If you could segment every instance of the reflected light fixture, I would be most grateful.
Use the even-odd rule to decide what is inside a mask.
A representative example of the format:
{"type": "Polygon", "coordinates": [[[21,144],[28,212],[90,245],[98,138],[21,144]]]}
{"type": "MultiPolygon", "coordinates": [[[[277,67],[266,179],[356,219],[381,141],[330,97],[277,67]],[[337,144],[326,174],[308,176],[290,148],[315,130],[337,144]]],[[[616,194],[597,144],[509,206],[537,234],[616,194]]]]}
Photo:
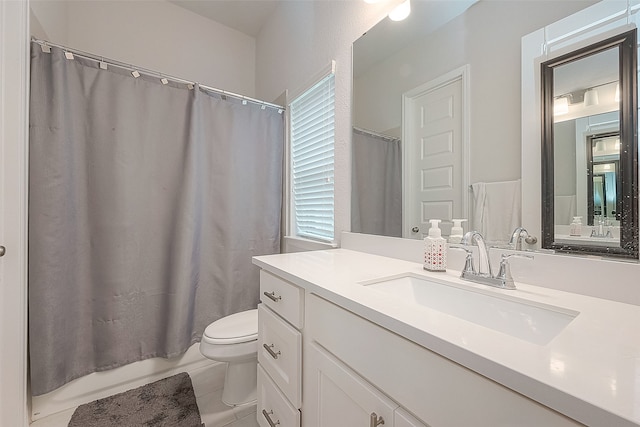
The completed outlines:
{"type": "Polygon", "coordinates": [[[617,82],[615,90],[615,94],[614,98],[615,102],[620,102],[620,84],[618,83],[617,82]]]}
{"type": "Polygon", "coordinates": [[[598,93],[596,89],[590,89],[584,92],[584,106],[586,107],[591,106],[598,105],[599,101],[598,97],[598,93]]]}
{"type": "Polygon", "coordinates": [[[374,4],[379,2],[382,0],[364,0],[365,3],[370,4],[374,4]]]}
{"type": "Polygon", "coordinates": [[[393,9],[388,15],[391,20],[396,21],[401,21],[407,18],[411,11],[410,0],[405,0],[393,9]]]}
{"type": "Polygon", "coordinates": [[[619,150],[620,148],[620,139],[616,139],[616,140],[614,144],[614,149],[619,150]]]}
{"type": "Polygon", "coordinates": [[[554,99],[554,109],[553,107],[554,115],[557,116],[567,114],[569,111],[569,105],[567,97],[566,98],[565,96],[554,99]]]}
{"type": "Polygon", "coordinates": [[[605,151],[604,142],[601,140],[597,140],[599,141],[596,141],[593,151],[596,152],[601,153],[605,151]]]}

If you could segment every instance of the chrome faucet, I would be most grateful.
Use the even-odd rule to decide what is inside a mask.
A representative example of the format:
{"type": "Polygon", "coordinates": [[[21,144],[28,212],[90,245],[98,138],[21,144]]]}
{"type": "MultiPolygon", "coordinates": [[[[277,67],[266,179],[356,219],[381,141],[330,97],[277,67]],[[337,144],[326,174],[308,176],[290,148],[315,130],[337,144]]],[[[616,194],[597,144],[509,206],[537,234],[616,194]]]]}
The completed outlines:
{"type": "Polygon", "coordinates": [[[481,234],[477,231],[468,231],[463,237],[461,241],[461,245],[471,245],[475,242],[478,248],[478,266],[477,275],[490,277],[492,276],[491,265],[489,259],[487,246],[481,234]]]}
{"type": "Polygon", "coordinates": [[[517,227],[513,232],[509,242],[509,247],[518,251],[522,250],[522,239],[528,244],[533,244],[537,243],[537,238],[530,235],[524,227],[517,227]]]}
{"type": "Polygon", "coordinates": [[[512,254],[508,255],[502,254],[498,273],[494,276],[492,273],[487,246],[481,234],[476,231],[470,231],[465,234],[460,245],[450,245],[451,248],[461,249],[466,251],[465,265],[461,274],[461,279],[505,289],[517,289],[510,271],[509,259],[513,257],[519,257],[533,259],[533,256],[524,254],[512,254]],[[475,269],[473,261],[473,252],[465,246],[471,246],[474,242],[478,248],[478,270],[475,269]]]}

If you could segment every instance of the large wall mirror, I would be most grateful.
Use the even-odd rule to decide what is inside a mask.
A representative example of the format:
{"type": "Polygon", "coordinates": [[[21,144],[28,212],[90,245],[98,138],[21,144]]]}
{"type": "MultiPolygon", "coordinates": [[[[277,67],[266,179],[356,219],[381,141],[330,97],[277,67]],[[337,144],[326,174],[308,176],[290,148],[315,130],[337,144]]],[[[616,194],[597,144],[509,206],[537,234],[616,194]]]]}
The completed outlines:
{"type": "Polygon", "coordinates": [[[633,29],[556,57],[541,64],[542,112],[542,247],[563,252],[599,253],[638,259],[637,98],[637,34],[633,29]]]}
{"type": "MultiPolygon", "coordinates": [[[[430,187],[434,190],[415,207],[419,215],[431,207],[437,209],[434,213],[423,213],[423,217],[432,215],[445,221],[442,228],[445,237],[450,231],[451,219],[461,216],[470,220],[464,224],[465,232],[474,227],[474,196],[469,186],[477,183],[516,182],[521,178],[521,77],[519,69],[521,62],[521,40],[524,35],[593,5],[595,0],[541,2],[537,0],[478,0],[453,1],[447,0],[412,0],[410,17],[405,21],[393,22],[386,17],[353,44],[353,89],[352,214],[351,231],[419,239],[427,231],[418,224],[407,223],[405,205],[412,191],[407,181],[402,160],[408,141],[402,141],[403,96],[427,84],[444,80],[453,73],[465,70],[467,79],[461,88],[467,97],[462,111],[465,115],[466,163],[463,154],[456,157],[462,160],[462,173],[450,174],[448,169],[434,163],[432,173],[422,174],[423,180],[414,182],[413,188],[430,187]],[[446,187],[456,192],[459,202],[444,204],[441,189],[446,187]]],[[[447,151],[449,141],[443,138],[433,138],[434,144],[426,147],[434,160],[447,151]]],[[[499,223],[512,212],[512,223],[520,222],[520,213],[500,210],[495,218],[488,216],[483,219],[499,223]]],[[[434,116],[443,111],[442,105],[430,104],[434,116]]],[[[504,229],[509,233],[513,231],[510,222],[504,229]]],[[[610,175],[606,175],[603,180],[610,181],[610,175]]]]}

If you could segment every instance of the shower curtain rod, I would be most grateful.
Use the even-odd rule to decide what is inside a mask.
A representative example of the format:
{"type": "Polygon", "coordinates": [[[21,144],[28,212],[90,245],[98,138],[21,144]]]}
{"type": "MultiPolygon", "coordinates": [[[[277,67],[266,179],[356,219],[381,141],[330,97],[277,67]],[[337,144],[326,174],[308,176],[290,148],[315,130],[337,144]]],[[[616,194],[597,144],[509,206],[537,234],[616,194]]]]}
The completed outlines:
{"type": "Polygon", "coordinates": [[[194,82],[151,70],[140,67],[136,67],[130,64],[107,58],[97,55],[43,40],[32,38],[32,42],[40,45],[44,50],[47,47],[55,47],[83,58],[114,66],[134,72],[142,73],[148,76],[155,77],[189,85],[194,85],[199,84],[199,87],[206,91],[213,92],[226,96],[267,107],[278,109],[280,113],[285,110],[285,107],[275,104],[253,98],[194,82]]]}
{"type": "Polygon", "coordinates": [[[401,140],[401,138],[387,135],[368,130],[366,130],[355,126],[352,128],[358,132],[371,136],[377,137],[388,140],[393,141],[397,140],[401,140]]]}

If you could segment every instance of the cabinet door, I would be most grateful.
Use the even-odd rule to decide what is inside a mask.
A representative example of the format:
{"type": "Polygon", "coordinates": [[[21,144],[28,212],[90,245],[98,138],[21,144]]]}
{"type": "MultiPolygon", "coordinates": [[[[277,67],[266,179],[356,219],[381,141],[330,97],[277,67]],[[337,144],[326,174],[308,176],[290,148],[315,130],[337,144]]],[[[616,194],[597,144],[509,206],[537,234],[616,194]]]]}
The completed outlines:
{"type": "Polygon", "coordinates": [[[305,355],[304,399],[303,408],[303,426],[312,427],[369,427],[377,424],[386,427],[392,426],[394,413],[397,405],[317,344],[311,343],[305,355]]]}

